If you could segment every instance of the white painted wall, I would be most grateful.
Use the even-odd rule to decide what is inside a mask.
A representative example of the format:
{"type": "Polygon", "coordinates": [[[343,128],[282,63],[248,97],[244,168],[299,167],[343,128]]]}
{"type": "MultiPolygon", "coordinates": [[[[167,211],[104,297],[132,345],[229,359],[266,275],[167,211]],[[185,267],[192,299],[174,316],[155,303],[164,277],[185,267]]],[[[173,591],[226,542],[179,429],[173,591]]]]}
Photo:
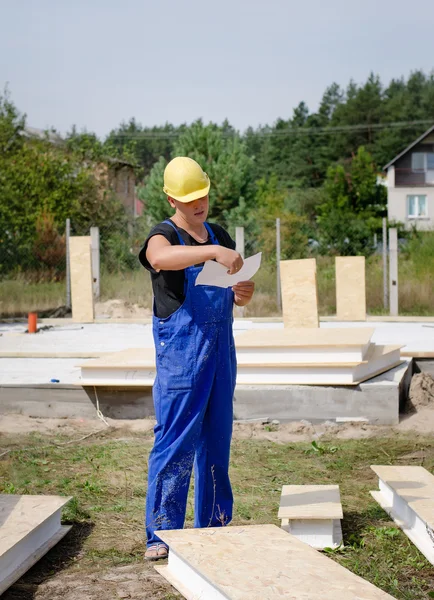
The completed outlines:
{"type": "Polygon", "coordinates": [[[418,230],[425,230],[434,229],[434,187],[392,187],[388,186],[388,217],[389,221],[397,221],[405,223],[409,229],[415,225],[418,230]],[[425,195],[427,198],[427,217],[414,219],[407,216],[408,208],[407,195],[425,195]]]}
{"type": "Polygon", "coordinates": [[[395,167],[392,165],[387,171],[387,186],[389,189],[395,187],[395,167]]]}

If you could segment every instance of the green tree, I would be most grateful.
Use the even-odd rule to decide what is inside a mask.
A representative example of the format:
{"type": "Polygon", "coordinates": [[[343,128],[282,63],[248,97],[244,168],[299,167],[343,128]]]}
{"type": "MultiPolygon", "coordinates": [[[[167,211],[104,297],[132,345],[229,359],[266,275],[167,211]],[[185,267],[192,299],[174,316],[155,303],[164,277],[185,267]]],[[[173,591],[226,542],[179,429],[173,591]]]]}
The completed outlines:
{"type": "Polygon", "coordinates": [[[21,148],[24,140],[23,135],[25,124],[25,116],[21,115],[10,99],[10,95],[6,87],[3,96],[0,95],[0,156],[5,156],[17,151],[21,148]]]}
{"type": "Polygon", "coordinates": [[[308,249],[308,234],[307,219],[303,216],[298,215],[285,209],[285,205],[287,201],[287,192],[279,183],[275,174],[268,179],[262,178],[257,184],[256,203],[257,208],[253,213],[253,219],[257,226],[256,235],[259,243],[257,249],[263,251],[268,259],[275,263],[276,257],[276,219],[280,218],[281,242],[281,256],[282,260],[301,258],[307,255],[308,249]]]}
{"type": "Polygon", "coordinates": [[[385,187],[377,182],[377,176],[376,169],[371,156],[364,147],[360,147],[350,163],[345,166],[341,164],[333,166],[328,169],[326,181],[324,187],[325,201],[318,206],[318,232],[323,251],[346,255],[361,254],[368,255],[373,252],[372,243],[373,233],[380,228],[380,217],[385,214],[387,195],[385,187]]]}
{"type": "Polygon", "coordinates": [[[162,157],[168,161],[172,155],[174,144],[181,133],[187,128],[183,125],[176,127],[168,123],[163,126],[144,127],[133,118],[128,123],[123,122],[118,128],[111,131],[105,142],[116,149],[121,156],[127,156],[136,163],[142,167],[142,176],[145,177],[149,174],[156,162],[162,157]]]}
{"type": "MultiPolygon", "coordinates": [[[[248,157],[245,145],[237,135],[224,124],[222,128],[214,124],[205,125],[199,120],[192,124],[179,138],[175,145],[171,158],[178,156],[188,156],[197,161],[208,174],[211,181],[210,196],[210,218],[225,224],[231,219],[232,211],[244,202],[249,208],[254,200],[253,159],[248,157]]],[[[165,157],[160,157],[138,192],[139,196],[145,204],[145,217],[150,224],[163,220],[172,212],[162,191],[164,170],[167,163],[165,157]]]]}
{"type": "MultiPolygon", "coordinates": [[[[37,218],[45,213],[53,216],[56,226],[63,231],[66,218],[79,211],[79,200],[88,182],[90,175],[86,169],[81,169],[76,160],[44,141],[32,140],[24,142],[21,148],[14,152],[3,154],[0,160],[0,229],[3,233],[0,245],[0,254],[7,254],[9,267],[29,268],[38,266],[31,249],[36,232],[37,218]]],[[[0,261],[6,269],[6,257],[0,261]]]]}
{"type": "Polygon", "coordinates": [[[51,143],[49,139],[29,137],[25,129],[25,119],[21,116],[9,96],[0,97],[0,143],[2,147],[0,156],[0,274],[16,270],[41,269],[52,267],[56,256],[60,256],[58,249],[65,227],[65,219],[70,217],[74,226],[81,232],[90,225],[115,227],[118,232],[125,221],[125,212],[120,202],[108,189],[108,184],[95,177],[95,162],[105,153],[95,136],[88,134],[76,136],[69,145],[51,143]],[[54,239],[51,252],[42,247],[54,239]]]}

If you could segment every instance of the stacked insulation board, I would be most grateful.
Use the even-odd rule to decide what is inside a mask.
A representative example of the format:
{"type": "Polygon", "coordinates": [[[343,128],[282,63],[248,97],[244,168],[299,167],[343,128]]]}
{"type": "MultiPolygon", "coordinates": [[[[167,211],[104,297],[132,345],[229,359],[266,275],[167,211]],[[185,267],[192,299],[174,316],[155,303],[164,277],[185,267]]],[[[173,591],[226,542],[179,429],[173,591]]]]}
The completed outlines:
{"type": "MultiPolygon", "coordinates": [[[[315,329],[302,328],[298,329],[264,330],[251,330],[237,335],[235,339],[238,365],[236,385],[345,385],[354,386],[401,364],[399,345],[376,345],[370,341],[375,330],[369,328],[315,329]]],[[[131,349],[115,353],[81,364],[81,386],[152,386],[155,376],[155,351],[149,349],[131,349]]]]}

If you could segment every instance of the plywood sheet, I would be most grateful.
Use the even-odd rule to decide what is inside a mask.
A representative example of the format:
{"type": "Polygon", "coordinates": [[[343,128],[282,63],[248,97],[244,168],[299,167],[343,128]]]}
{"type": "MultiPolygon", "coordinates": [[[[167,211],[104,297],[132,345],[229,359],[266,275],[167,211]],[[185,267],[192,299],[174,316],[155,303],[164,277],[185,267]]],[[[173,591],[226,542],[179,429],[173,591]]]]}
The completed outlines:
{"type": "Polygon", "coordinates": [[[434,476],[421,466],[372,466],[372,468],[379,478],[403,499],[418,516],[434,530],[434,476]]]}
{"type": "Polygon", "coordinates": [[[316,259],[302,259],[300,260],[288,260],[280,262],[280,271],[282,298],[282,306],[284,326],[286,328],[294,327],[311,328],[319,328],[318,303],[317,283],[316,274],[316,259]]]}
{"type": "Polygon", "coordinates": [[[73,237],[72,236],[69,241],[71,281],[71,289],[72,317],[74,321],[81,322],[93,322],[94,318],[94,309],[93,286],[91,259],[91,237],[87,236],[73,237]]]}
{"type": "Polygon", "coordinates": [[[287,485],[282,488],[278,518],[283,519],[312,519],[316,520],[321,519],[331,520],[343,518],[339,487],[338,485],[287,485]]]}
{"type": "Polygon", "coordinates": [[[375,331],[375,328],[365,327],[358,328],[326,328],[310,329],[302,328],[258,330],[252,329],[235,336],[236,349],[240,349],[252,347],[262,348],[269,347],[283,347],[287,348],[318,347],[324,348],[331,347],[363,347],[368,345],[375,331]]]}
{"type": "Polygon", "coordinates": [[[366,321],[366,295],[365,272],[365,257],[361,256],[355,257],[336,257],[335,261],[336,277],[336,294],[337,318],[342,321],[366,321]]]}
{"type": "Polygon", "coordinates": [[[44,496],[30,495],[26,496],[10,495],[0,495],[0,560],[3,555],[31,532],[68,502],[70,498],[54,496],[44,496]]]}
{"type": "Polygon", "coordinates": [[[84,370],[96,369],[95,368],[101,369],[126,368],[150,368],[155,367],[155,348],[133,348],[111,353],[99,358],[90,360],[85,363],[77,365],[84,370]]]}
{"type": "MultiPolygon", "coordinates": [[[[363,380],[400,364],[399,346],[377,346],[371,343],[365,360],[349,363],[342,361],[318,362],[319,363],[305,362],[268,360],[266,354],[261,362],[252,361],[250,355],[238,357],[237,384],[306,385],[354,385],[363,380]]],[[[156,373],[154,354],[152,349],[130,349],[101,359],[91,360],[81,364],[81,386],[152,386],[156,373]]]]}
{"type": "Polygon", "coordinates": [[[159,535],[180,558],[210,583],[226,598],[233,600],[273,600],[288,598],[320,598],[324,600],[386,600],[392,597],[274,525],[256,525],[258,526],[158,531],[159,535]]]}

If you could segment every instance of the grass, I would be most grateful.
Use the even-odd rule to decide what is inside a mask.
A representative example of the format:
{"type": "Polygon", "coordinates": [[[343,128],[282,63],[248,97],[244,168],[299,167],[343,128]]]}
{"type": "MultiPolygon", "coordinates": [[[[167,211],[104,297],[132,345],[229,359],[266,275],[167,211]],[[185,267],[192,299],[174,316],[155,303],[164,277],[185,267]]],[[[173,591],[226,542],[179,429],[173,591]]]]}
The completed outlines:
{"type": "MultiPolygon", "coordinates": [[[[434,472],[434,440],[412,437],[394,437],[350,441],[280,444],[268,441],[233,440],[231,474],[235,500],[234,524],[244,525],[266,523],[278,524],[277,513],[282,484],[339,483],[344,511],[343,530],[345,547],[337,551],[330,551],[329,557],[401,600],[416,600],[434,597],[434,568],[373,500],[368,491],[377,488],[376,478],[369,466],[373,464],[407,464],[409,460],[406,455],[424,448],[424,467],[434,472]]],[[[46,575],[67,568],[70,573],[85,573],[117,565],[141,563],[144,551],[143,510],[146,491],[146,464],[151,442],[150,434],[121,434],[107,430],[99,436],[65,446],[66,437],[48,438],[40,435],[0,436],[0,446],[11,451],[0,459],[0,492],[11,494],[59,494],[74,497],[64,514],[64,521],[75,524],[67,542],[61,543],[40,563],[38,580],[43,581],[46,575]]],[[[187,526],[192,526],[193,502],[190,494],[187,511],[187,526]]]]}
{"type": "MultiPolygon", "coordinates": [[[[415,248],[412,255],[405,251],[400,255],[398,281],[399,293],[399,309],[401,315],[425,316],[434,315],[434,252],[432,256],[422,245],[420,255],[415,248]]],[[[64,282],[50,283],[28,283],[23,274],[16,279],[0,281],[0,317],[26,316],[29,311],[41,312],[56,308],[65,304],[66,291],[64,282]]],[[[151,308],[152,302],[152,293],[149,275],[141,268],[140,270],[115,273],[103,272],[101,278],[101,301],[119,299],[131,304],[137,304],[141,307],[151,308]]],[[[278,316],[276,293],[277,280],[275,265],[264,264],[255,278],[256,290],[253,300],[245,310],[245,317],[267,317],[278,316]]],[[[319,310],[320,315],[334,315],[336,311],[334,257],[317,257],[317,267],[319,310]]],[[[366,293],[368,314],[375,315],[387,314],[383,306],[383,283],[382,260],[381,256],[373,256],[366,260],[366,293]]]]}

